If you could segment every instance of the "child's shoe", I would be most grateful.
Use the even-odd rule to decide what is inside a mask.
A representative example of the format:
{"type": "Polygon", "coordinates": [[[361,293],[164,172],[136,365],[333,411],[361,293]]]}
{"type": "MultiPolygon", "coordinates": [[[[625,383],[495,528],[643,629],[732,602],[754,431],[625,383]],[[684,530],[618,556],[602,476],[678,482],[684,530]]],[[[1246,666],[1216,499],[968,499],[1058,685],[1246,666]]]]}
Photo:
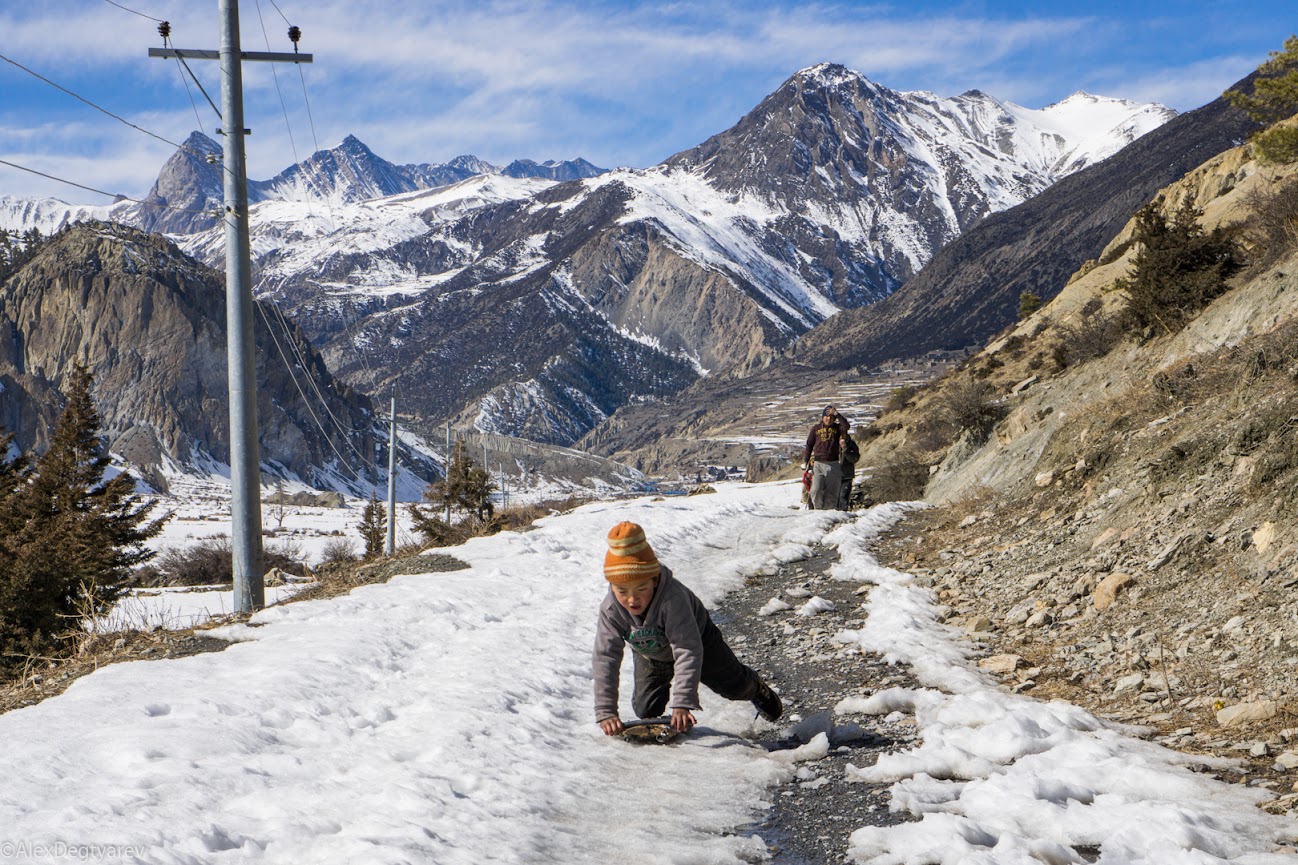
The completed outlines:
{"type": "Polygon", "coordinates": [[[775,721],[781,716],[783,709],[782,703],[778,695],[763,681],[759,685],[758,692],[752,702],[761,717],[769,721],[775,721]]]}

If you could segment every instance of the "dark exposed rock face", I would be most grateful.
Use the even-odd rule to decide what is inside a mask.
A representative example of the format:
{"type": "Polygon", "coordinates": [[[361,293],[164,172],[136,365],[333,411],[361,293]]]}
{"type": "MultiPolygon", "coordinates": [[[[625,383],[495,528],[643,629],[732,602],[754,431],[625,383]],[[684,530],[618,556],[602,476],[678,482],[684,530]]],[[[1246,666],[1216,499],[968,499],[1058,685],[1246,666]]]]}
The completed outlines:
{"type": "Polygon", "coordinates": [[[1016,318],[1020,294],[1029,290],[1048,302],[1087,260],[1095,258],[1132,215],[1162,188],[1211,157],[1243,141],[1253,125],[1222,98],[1203,107],[1179,116],[1102,162],[1070,176],[1021,205],[989,217],[941,250],[919,274],[886,300],[867,309],[849,310],[802,337],[793,354],[802,363],[838,369],[978,345],[1016,318]]]}
{"type": "MultiPolygon", "coordinates": [[[[209,457],[223,463],[229,460],[225,299],[221,276],[185,256],[163,238],[113,224],[83,222],[50,240],[33,260],[4,284],[0,301],[0,423],[16,433],[21,448],[43,448],[64,401],[58,390],[75,360],[83,360],[94,375],[96,405],[109,446],[154,478],[163,461],[193,465],[209,457]]],[[[373,454],[370,401],[334,381],[320,357],[295,327],[264,302],[255,321],[262,463],[279,464],[310,482],[326,483],[328,468],[341,452],[354,465],[354,450],[373,454]],[[350,437],[327,422],[323,433],[312,415],[336,417],[350,437]],[[297,371],[297,384],[291,379],[281,351],[297,371]],[[309,406],[297,387],[313,395],[309,406]]]]}
{"type": "Polygon", "coordinates": [[[560,182],[595,177],[605,172],[583,159],[578,159],[559,162],[551,160],[544,163],[538,163],[529,159],[516,160],[499,171],[503,175],[519,178],[542,178],[560,182]]]}
{"type": "MultiPolygon", "coordinates": [[[[187,234],[213,227],[217,223],[213,213],[221,208],[224,198],[220,145],[200,132],[193,132],[163,166],[151,190],[141,204],[134,223],[146,231],[164,233],[187,234]]],[[[257,184],[249,182],[249,203],[261,200],[261,191],[257,184]]]]}

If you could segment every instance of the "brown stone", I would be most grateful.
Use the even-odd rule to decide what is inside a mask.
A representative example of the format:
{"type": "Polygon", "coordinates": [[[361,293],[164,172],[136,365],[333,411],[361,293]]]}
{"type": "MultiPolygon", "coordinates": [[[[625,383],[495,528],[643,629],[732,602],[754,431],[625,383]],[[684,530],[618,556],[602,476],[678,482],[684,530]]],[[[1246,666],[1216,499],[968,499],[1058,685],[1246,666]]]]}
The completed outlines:
{"type": "Polygon", "coordinates": [[[1000,674],[1012,673],[1021,665],[1023,660],[1020,656],[1012,654],[1002,654],[988,657],[979,661],[979,667],[993,673],[1000,674]]]}
{"type": "Polygon", "coordinates": [[[1134,583],[1134,578],[1124,573],[1112,573],[1097,585],[1093,594],[1093,603],[1096,611],[1104,611],[1114,604],[1119,594],[1134,583]]]}
{"type": "Polygon", "coordinates": [[[1219,725],[1223,727],[1233,727],[1274,718],[1279,712],[1279,704],[1273,701],[1263,701],[1259,702],[1242,703],[1223,708],[1216,713],[1216,718],[1219,725]]]}

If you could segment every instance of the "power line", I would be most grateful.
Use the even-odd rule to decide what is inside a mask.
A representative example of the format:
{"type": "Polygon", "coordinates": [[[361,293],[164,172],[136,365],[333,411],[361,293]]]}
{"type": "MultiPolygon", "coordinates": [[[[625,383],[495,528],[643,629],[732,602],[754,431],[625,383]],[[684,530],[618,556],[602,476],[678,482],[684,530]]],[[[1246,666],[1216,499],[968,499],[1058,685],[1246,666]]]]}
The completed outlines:
{"type": "MultiPolygon", "coordinates": [[[[285,98],[279,85],[277,72],[273,64],[271,67],[272,75],[283,112],[286,125],[286,130],[290,139],[290,144],[294,157],[294,163],[299,162],[296,146],[290,123],[285,98]]],[[[261,9],[260,0],[256,0],[256,7],[261,28],[268,52],[272,50],[261,9]]]]}
{"type": "Polygon", "coordinates": [[[171,205],[153,203],[121,194],[108,192],[34,169],[0,158],[0,163],[22,171],[26,172],[75,187],[117,199],[181,213],[211,215],[211,211],[197,209],[176,207],[171,205]]]}
{"type": "Polygon", "coordinates": [[[125,196],[91,187],[20,165],[1,158],[0,163],[19,170],[72,186],[116,199],[134,200],[125,196]]]}
{"type": "Polygon", "coordinates": [[[287,24],[292,24],[275,2],[275,0],[269,0],[270,3],[281,16],[287,24]]]}
{"type": "MultiPolygon", "coordinates": [[[[342,465],[346,467],[347,461],[334,445],[332,439],[324,428],[297,380],[296,376],[283,350],[263,307],[263,304],[255,303],[265,326],[276,346],[278,352],[298,392],[309,415],[327,444],[342,465]]],[[[353,470],[359,482],[360,473],[353,470]]],[[[285,338],[288,342],[290,337],[286,331],[285,338]]],[[[312,380],[308,371],[308,381],[312,380]]]]}
{"type": "Polygon", "coordinates": [[[154,18],[154,17],[125,6],[112,0],[104,0],[110,5],[144,18],[157,22],[161,22],[162,19],[154,18]]]}
{"type": "Polygon", "coordinates": [[[5,55],[0,52],[0,59],[27,73],[104,114],[136,130],[176,148],[202,156],[187,148],[140,126],[108,110],[64,87],[5,55]]]}
{"type": "Polygon", "coordinates": [[[183,68],[183,60],[177,56],[178,61],[177,66],[179,76],[185,88],[196,118],[197,127],[201,132],[203,125],[199,113],[188,82],[185,77],[186,67],[183,68]]]}

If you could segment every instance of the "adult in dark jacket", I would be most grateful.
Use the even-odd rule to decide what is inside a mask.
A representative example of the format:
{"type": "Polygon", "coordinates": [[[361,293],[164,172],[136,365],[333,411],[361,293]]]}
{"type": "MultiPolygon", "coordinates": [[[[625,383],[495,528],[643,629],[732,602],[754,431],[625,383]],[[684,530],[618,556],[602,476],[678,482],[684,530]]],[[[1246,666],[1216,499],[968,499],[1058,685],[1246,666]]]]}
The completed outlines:
{"type": "Polygon", "coordinates": [[[856,467],[860,454],[859,447],[850,433],[850,425],[847,426],[848,432],[840,443],[841,484],[838,499],[838,509],[844,511],[849,510],[850,501],[856,467]]]}
{"type": "Polygon", "coordinates": [[[809,505],[813,509],[829,510],[837,507],[841,482],[840,451],[840,442],[847,434],[849,427],[847,420],[839,416],[834,405],[827,405],[823,411],[821,421],[811,428],[804,447],[803,464],[812,464],[812,482],[809,505]]]}

